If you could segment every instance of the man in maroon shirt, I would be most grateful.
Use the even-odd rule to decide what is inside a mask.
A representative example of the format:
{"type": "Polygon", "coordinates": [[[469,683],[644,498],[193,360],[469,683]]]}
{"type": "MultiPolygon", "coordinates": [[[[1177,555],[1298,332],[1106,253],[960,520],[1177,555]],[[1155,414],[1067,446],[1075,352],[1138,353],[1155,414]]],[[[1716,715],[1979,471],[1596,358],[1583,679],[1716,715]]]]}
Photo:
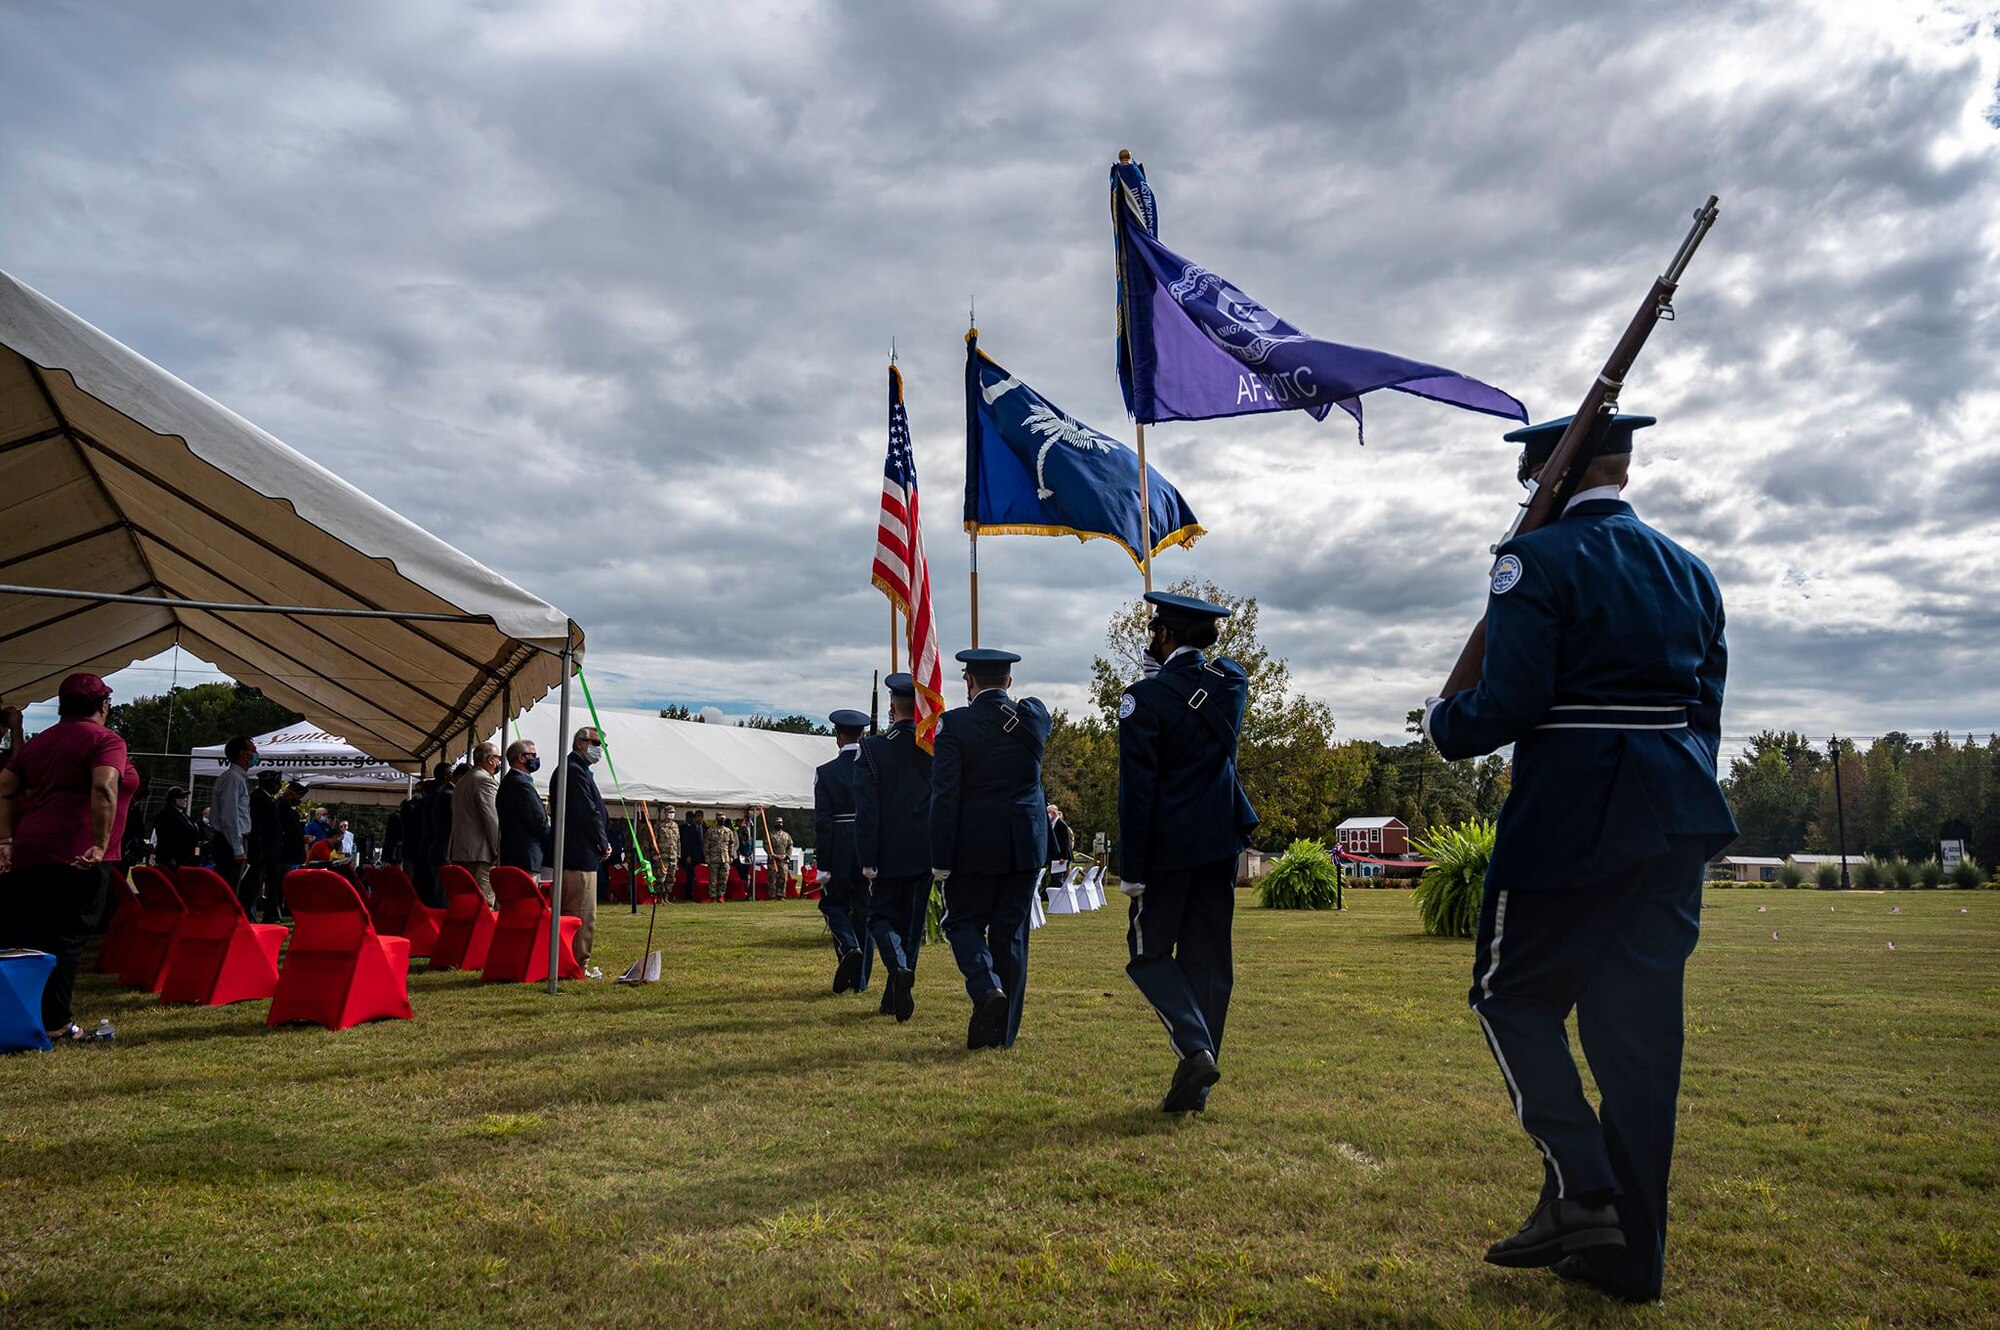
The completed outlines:
{"type": "Polygon", "coordinates": [[[52,1041],[80,1041],[91,1037],[71,1022],[72,993],[82,949],[102,905],[111,863],[115,863],[137,777],[123,740],[106,728],[111,690],[98,676],[78,672],[64,680],[58,696],[59,723],[21,746],[0,776],[0,890],[9,941],[53,954],[57,962],[43,993],[43,1021],[52,1041]]]}

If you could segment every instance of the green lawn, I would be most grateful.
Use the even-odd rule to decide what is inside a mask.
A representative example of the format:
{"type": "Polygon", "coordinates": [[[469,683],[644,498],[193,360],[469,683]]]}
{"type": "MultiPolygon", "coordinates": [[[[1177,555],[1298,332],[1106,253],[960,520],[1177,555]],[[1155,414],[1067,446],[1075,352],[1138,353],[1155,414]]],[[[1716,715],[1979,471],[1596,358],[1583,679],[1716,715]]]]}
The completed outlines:
{"type": "MultiPolygon", "coordinates": [[[[87,975],[77,1018],[112,1016],[118,1044],[0,1060],[0,1325],[325,1324],[381,1326],[950,1324],[1007,1326],[1379,1325],[1964,1326],[2000,1322],[2000,894],[1712,891],[1691,973],[1690,1036],[1665,1307],[1614,1308],[1537,1272],[1498,1272],[1478,1259],[1531,1205],[1540,1172],[1464,1003],[1471,944],[1422,938],[1407,892],[1350,891],[1346,914],[1238,913],[1238,982],[1222,1081],[1204,1118],[1170,1121],[1155,1110],[1172,1064],[1162,1030],[1123,977],[1123,911],[1057,918],[1035,935],[1023,1037],[1010,1054],[964,1052],[966,1001],[945,947],[927,951],[909,1026],[873,1015],[876,996],[834,998],[817,915],[806,905],[677,906],[661,911],[668,982],[652,989],[483,987],[474,975],[415,975],[416,1019],[347,1030],[265,1029],[263,1003],[209,1010],[163,1007],[87,975]]],[[[597,959],[613,973],[639,954],[645,917],[603,917],[597,959]]]]}

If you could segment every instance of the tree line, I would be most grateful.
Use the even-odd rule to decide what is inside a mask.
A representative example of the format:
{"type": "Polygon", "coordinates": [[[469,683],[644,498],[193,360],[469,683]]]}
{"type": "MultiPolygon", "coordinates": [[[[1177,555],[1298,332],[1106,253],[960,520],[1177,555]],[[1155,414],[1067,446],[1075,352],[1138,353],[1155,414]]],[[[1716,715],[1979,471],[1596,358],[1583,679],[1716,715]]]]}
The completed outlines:
{"type": "Polygon", "coordinates": [[[2000,737],[1934,733],[1921,740],[1897,731],[1875,738],[1864,749],[1852,740],[1839,740],[1837,783],[1832,749],[1792,731],[1763,731],[1733,761],[1723,783],[1743,833],[1732,853],[1778,856],[1796,852],[1836,853],[1843,812],[1848,854],[1920,861],[1937,855],[1942,839],[1963,840],[1969,853],[1985,865],[2000,862],[2000,737]]]}

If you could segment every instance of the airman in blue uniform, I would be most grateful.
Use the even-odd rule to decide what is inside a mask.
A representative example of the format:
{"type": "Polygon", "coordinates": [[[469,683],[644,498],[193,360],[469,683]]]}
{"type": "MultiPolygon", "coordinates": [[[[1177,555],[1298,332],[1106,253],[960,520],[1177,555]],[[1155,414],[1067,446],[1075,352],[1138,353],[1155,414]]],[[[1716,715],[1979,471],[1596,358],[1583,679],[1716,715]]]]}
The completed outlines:
{"type": "MultiPolygon", "coordinates": [[[[1635,430],[1653,419],[1619,416],[1608,426],[1560,520],[1502,544],[1492,571],[1482,678],[1475,687],[1427,703],[1424,728],[1446,759],[1470,758],[1514,744],[1513,780],[1486,879],[1470,998],[1523,1127],[1543,1157],[1542,1199],[1519,1233],[1492,1245],[1486,1260],[1514,1267],[1554,1267],[1558,1276],[1633,1302],[1658,1299],[1663,1283],[1667,1196],[1682,1055],[1684,967],[1697,939],[1705,862],[1737,835],[1715,777],[1726,664],[1723,603],[1715,579],[1700,560],[1639,520],[1621,497],[1635,430]],[[1593,1113],[1563,1030],[1570,1010],[1602,1101],[1593,1113]]],[[[1568,420],[1557,420],[1506,435],[1523,446],[1521,479],[1535,480],[1568,420]]]]}
{"type": "Polygon", "coordinates": [[[843,708],[828,716],[840,748],[835,758],[816,769],[814,792],[815,808],[816,864],[826,880],[818,905],[831,931],[838,960],[833,985],[833,992],[865,991],[873,959],[865,931],[869,885],[860,870],[855,837],[855,760],[870,718],[863,712],[843,708]]]}
{"type": "Polygon", "coordinates": [[[1155,608],[1147,645],[1148,675],[1127,688],[1119,703],[1119,868],[1123,892],[1130,898],[1127,973],[1163,1021],[1178,1061],[1161,1110],[1174,1113],[1205,1110],[1209,1090],[1220,1078],[1218,1063],[1233,980],[1231,936],[1237,859],[1258,819],[1236,775],[1237,740],[1246,707],[1248,680],[1240,665],[1224,656],[1208,661],[1201,653],[1217,641],[1219,621],[1232,611],[1192,597],[1149,591],[1144,599],[1155,608]]]}
{"type": "Polygon", "coordinates": [[[967,682],[969,705],[946,711],[935,734],[930,821],[931,869],[943,881],[944,929],[974,1007],[968,1029],[967,1048],[1011,1047],[1019,1030],[1026,979],[1032,892],[1046,860],[1047,822],[1040,767],[1052,722],[1039,698],[1011,699],[1013,653],[988,648],[957,652],[967,682]]]}
{"type": "Polygon", "coordinates": [[[881,1010],[906,1023],[914,1012],[913,985],[931,892],[929,824],[933,758],[916,739],[916,684],[910,673],[895,673],[883,680],[890,695],[891,725],[882,735],[862,739],[855,765],[856,843],[861,872],[870,885],[868,927],[890,972],[881,1010]]]}

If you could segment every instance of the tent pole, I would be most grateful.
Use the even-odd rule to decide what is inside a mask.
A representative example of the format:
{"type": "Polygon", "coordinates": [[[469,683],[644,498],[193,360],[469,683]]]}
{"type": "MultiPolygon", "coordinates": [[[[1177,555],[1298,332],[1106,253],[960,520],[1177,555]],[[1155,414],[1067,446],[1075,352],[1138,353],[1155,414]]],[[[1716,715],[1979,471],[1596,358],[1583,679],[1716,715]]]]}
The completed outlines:
{"type": "MultiPolygon", "coordinates": [[[[551,802],[554,819],[552,890],[549,927],[548,992],[553,996],[559,992],[561,934],[562,878],[566,839],[567,808],[565,799],[570,749],[562,749],[551,783],[551,802]]],[[[562,738],[570,731],[571,681],[573,670],[573,650],[566,644],[561,654],[561,671],[558,745],[567,741],[562,738]]]]}

